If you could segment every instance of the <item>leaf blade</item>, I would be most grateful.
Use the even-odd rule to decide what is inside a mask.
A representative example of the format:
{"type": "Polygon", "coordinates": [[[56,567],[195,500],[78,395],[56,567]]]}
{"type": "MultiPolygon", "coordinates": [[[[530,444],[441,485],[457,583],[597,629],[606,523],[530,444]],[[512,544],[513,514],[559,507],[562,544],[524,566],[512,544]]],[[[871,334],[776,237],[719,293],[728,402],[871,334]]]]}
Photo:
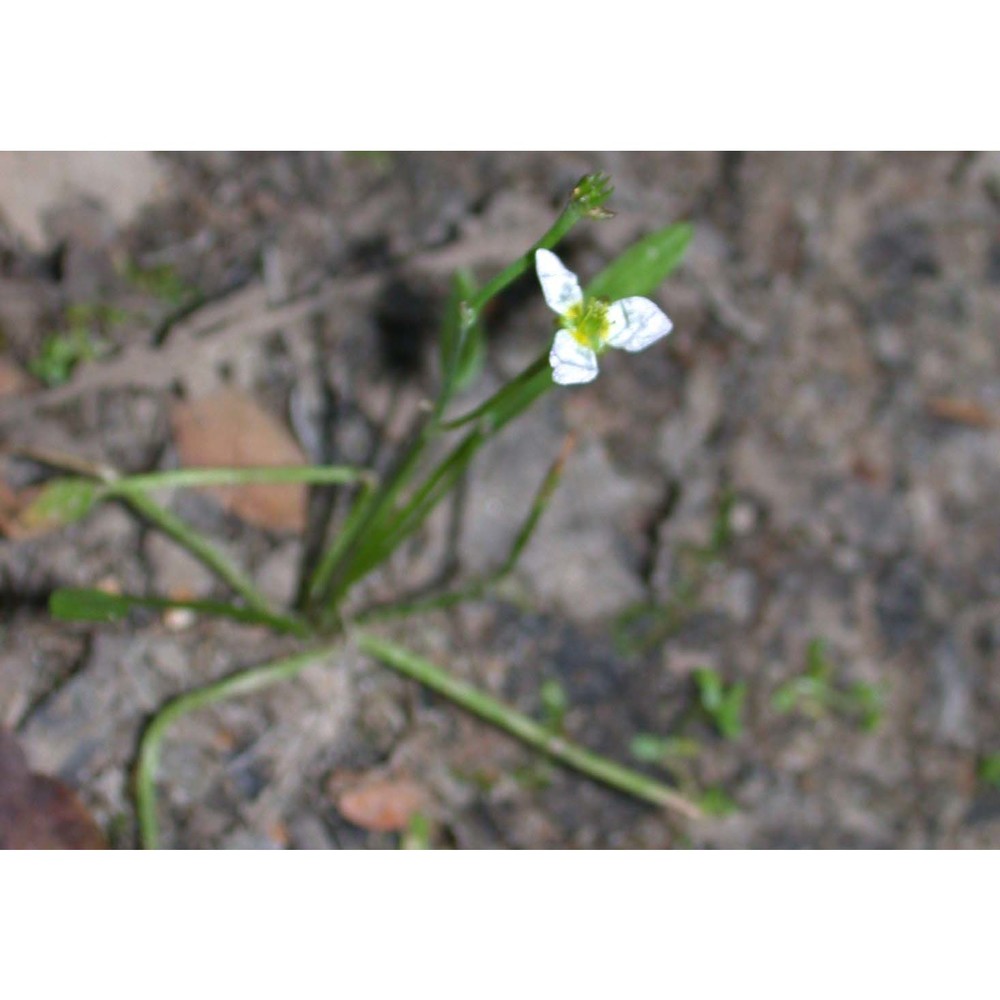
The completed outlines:
{"type": "Polygon", "coordinates": [[[54,618],[63,621],[83,621],[110,624],[121,621],[136,608],[158,610],[184,609],[219,617],[224,617],[246,624],[260,624],[284,633],[301,634],[301,625],[296,620],[259,610],[218,601],[196,600],[181,600],[125,594],[115,594],[94,588],[59,588],[50,595],[49,609],[54,618]]]}
{"type": "Polygon", "coordinates": [[[631,296],[649,296],[681,262],[694,233],[693,227],[687,223],[677,223],[650,234],[629,247],[591,281],[584,292],[589,296],[616,300],[631,296]]]}

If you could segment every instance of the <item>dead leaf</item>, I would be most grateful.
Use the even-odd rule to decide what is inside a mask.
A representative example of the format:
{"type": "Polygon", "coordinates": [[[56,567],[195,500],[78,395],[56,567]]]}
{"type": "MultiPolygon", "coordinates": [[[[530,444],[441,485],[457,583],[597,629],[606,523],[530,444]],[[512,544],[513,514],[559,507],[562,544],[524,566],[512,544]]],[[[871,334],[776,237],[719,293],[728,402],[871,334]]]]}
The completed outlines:
{"type": "MultiPolygon", "coordinates": [[[[205,398],[176,404],[171,413],[172,427],[182,466],[196,468],[306,465],[308,460],[294,439],[282,425],[258,406],[249,396],[236,390],[225,390],[205,398]]],[[[302,532],[305,528],[307,488],[303,484],[274,485],[253,484],[242,486],[206,488],[228,510],[248,523],[274,531],[302,532]]]]}
{"type": "Polygon", "coordinates": [[[23,751],[12,734],[0,728],[0,849],[27,850],[103,849],[107,846],[103,833],[72,789],[56,779],[31,772],[23,751]]]}
{"type": "Polygon", "coordinates": [[[426,794],[421,786],[407,779],[381,779],[368,782],[340,795],[337,806],[342,815],[353,824],[371,831],[390,832],[405,830],[414,814],[420,811],[426,804],[426,794]]]}
{"type": "Polygon", "coordinates": [[[884,485],[886,481],[885,470],[878,465],[862,455],[856,455],[853,459],[850,466],[852,474],[861,481],[870,485],[877,486],[884,485]]]}
{"type": "Polygon", "coordinates": [[[39,385],[29,375],[20,368],[7,360],[0,358],[0,397],[25,394],[36,389],[39,385]]]}
{"type": "Polygon", "coordinates": [[[997,418],[984,406],[973,400],[950,397],[935,397],[927,400],[927,409],[935,417],[947,421],[977,428],[989,428],[997,424],[997,418]]]}
{"type": "Polygon", "coordinates": [[[40,523],[25,523],[24,512],[29,509],[40,493],[40,487],[31,487],[16,491],[0,479],[0,533],[11,540],[19,541],[40,535],[51,529],[40,523]]]}
{"type": "Polygon", "coordinates": [[[279,820],[271,824],[267,831],[267,835],[272,842],[282,848],[287,848],[291,841],[291,834],[286,824],[283,821],[279,820]]]}

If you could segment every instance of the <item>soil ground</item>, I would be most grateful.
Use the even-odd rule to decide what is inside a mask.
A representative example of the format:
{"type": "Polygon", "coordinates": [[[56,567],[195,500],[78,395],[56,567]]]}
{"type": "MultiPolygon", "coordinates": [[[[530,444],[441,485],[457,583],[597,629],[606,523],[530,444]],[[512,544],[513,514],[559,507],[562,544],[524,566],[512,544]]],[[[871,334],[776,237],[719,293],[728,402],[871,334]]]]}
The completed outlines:
{"type": "MultiPolygon", "coordinates": [[[[643,768],[731,805],[724,815],[693,823],[673,818],[541,761],[504,735],[346,649],[287,685],[184,718],[163,754],[161,806],[167,847],[394,848],[400,837],[353,824],[342,812],[345,793],[391,781],[418,795],[436,848],[923,848],[1000,846],[1000,791],[976,775],[1000,739],[1000,158],[983,154],[176,154],[44,167],[0,158],[0,437],[4,445],[62,452],[136,473],[177,464],[170,407],[229,386],[249,393],[315,460],[384,461],[434,384],[434,327],[456,266],[487,276],[533,243],[582,174],[606,169],[615,181],[614,220],[577,226],[563,248],[567,263],[586,278],[641,234],[676,220],[693,222],[696,236],[683,266],[654,295],[676,324],[671,338],[639,356],[610,355],[592,386],[552,393],[477,460],[457,515],[444,511],[374,585],[386,593],[433,578],[454,545],[461,577],[501,559],[548,464],[571,432],[578,443],[559,491],[515,574],[498,596],[387,629],[407,645],[537,715],[542,683],[557,680],[569,701],[565,730],[586,745],[627,762],[635,736],[684,737],[693,756],[643,768]],[[25,379],[48,334],[82,310],[101,329],[104,357],[78,366],[66,384],[50,388],[25,379]],[[778,711],[773,697],[812,660],[842,695],[860,683],[882,698],[873,726],[846,700],[820,711],[778,711]],[[699,709],[696,669],[747,685],[741,733],[725,739],[699,709]]],[[[49,620],[45,600],[55,586],[111,583],[128,591],[225,596],[198,566],[119,507],[105,506],[77,525],[36,538],[0,540],[0,724],[16,731],[33,767],[73,786],[117,847],[136,843],[128,779],[142,722],[168,697],[289,648],[260,630],[205,619],[179,623],[151,613],[116,627],[67,626],[49,620]]],[[[248,525],[204,494],[176,494],[171,505],[217,539],[276,597],[290,596],[304,552],[293,534],[248,525]]],[[[470,401],[493,390],[540,352],[552,323],[533,279],[517,283],[491,313],[487,368],[470,401]]],[[[0,470],[8,492],[31,486],[43,470],[7,455],[0,470]]]]}

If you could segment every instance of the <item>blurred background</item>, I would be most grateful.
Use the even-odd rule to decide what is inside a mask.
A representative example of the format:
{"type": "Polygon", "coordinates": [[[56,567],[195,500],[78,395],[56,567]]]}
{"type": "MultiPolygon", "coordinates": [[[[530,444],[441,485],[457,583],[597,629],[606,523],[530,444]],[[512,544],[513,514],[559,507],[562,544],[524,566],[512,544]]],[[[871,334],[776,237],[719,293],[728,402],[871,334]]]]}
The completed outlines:
{"type": "MultiPolygon", "coordinates": [[[[1000,157],[994,154],[711,153],[225,154],[0,153],[0,719],[8,761],[58,780],[113,847],[134,844],[128,780],[140,725],[168,697],[286,648],[253,628],[151,612],[126,626],[82,627],[50,622],[45,603],[53,587],[75,585],[194,597],[223,596],[205,570],[113,505],[56,532],[20,516],[46,470],[11,448],[138,472],[197,462],[381,461],[403,437],[434,385],[436,329],[456,267],[487,277],[525,251],[550,224],[580,176],[599,169],[612,175],[614,220],[579,224],[559,252],[584,282],[639,236],[675,221],[692,222],[696,234],[683,264],[653,296],[675,322],[672,337],[638,356],[608,355],[593,385],[552,392],[479,459],[456,508],[443,512],[374,585],[378,596],[491,567],[504,553],[544,472],[570,434],[576,445],[564,481],[509,586],[495,598],[411,621],[399,634],[409,645],[596,749],[681,785],[712,814],[699,824],[683,823],[543,762],[506,738],[345,650],[342,663],[313,668],[294,683],[184,719],[164,752],[162,801],[167,845],[193,847],[394,848],[420,814],[434,848],[1000,847],[1000,157]]],[[[172,506],[222,543],[277,600],[293,596],[312,521],[305,493],[297,490],[175,495],[172,506]]],[[[526,276],[490,312],[488,357],[469,403],[494,390],[544,350],[553,326],[533,276],[526,276]]],[[[0,766],[0,818],[26,811],[0,766]]]]}

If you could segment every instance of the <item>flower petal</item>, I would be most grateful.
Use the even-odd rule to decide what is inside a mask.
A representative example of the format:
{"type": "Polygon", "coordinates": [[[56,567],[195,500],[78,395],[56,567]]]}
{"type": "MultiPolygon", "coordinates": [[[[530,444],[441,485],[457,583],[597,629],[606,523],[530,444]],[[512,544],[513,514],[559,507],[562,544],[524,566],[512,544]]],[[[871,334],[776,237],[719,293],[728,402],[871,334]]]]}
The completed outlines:
{"type": "Polygon", "coordinates": [[[557,383],[564,385],[580,384],[592,381],[598,374],[597,358],[593,351],[581,344],[566,330],[559,330],[556,336],[548,359],[553,370],[553,380],[557,383]]]}
{"type": "Polygon", "coordinates": [[[609,325],[609,333],[605,341],[608,345],[631,352],[640,351],[672,331],[673,324],[663,311],[651,300],[641,297],[630,297],[613,303],[608,309],[607,317],[609,325]]]}
{"type": "Polygon", "coordinates": [[[536,270],[546,302],[551,309],[562,315],[572,306],[582,302],[583,296],[576,276],[566,268],[555,254],[545,249],[539,249],[535,255],[536,270]]]}

